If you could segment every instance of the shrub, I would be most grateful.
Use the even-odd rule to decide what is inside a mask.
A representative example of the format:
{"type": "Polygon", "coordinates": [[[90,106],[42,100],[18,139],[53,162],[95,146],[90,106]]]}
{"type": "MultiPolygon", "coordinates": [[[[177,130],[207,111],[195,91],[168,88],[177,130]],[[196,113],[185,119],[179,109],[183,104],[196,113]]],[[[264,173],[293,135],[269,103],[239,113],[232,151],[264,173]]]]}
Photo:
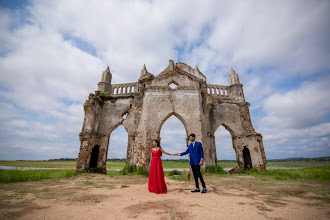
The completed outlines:
{"type": "Polygon", "coordinates": [[[134,174],[146,176],[150,175],[149,174],[149,172],[144,169],[143,166],[141,166],[137,167],[136,165],[128,164],[124,165],[126,166],[119,172],[123,175],[132,174],[134,174]]]}
{"type": "Polygon", "coordinates": [[[126,175],[130,173],[134,173],[136,170],[137,169],[135,165],[130,164],[126,164],[120,172],[121,174],[126,175]]]}
{"type": "Polygon", "coordinates": [[[206,173],[210,173],[211,175],[211,173],[216,174],[228,174],[221,166],[217,165],[215,166],[211,166],[207,167],[205,171],[206,173]]]}
{"type": "Polygon", "coordinates": [[[171,176],[177,175],[181,175],[183,174],[179,171],[177,170],[173,170],[171,171],[170,171],[168,175],[171,176]]]}
{"type": "Polygon", "coordinates": [[[138,175],[149,176],[149,172],[142,167],[144,166],[140,166],[136,169],[135,173],[138,175]]]}

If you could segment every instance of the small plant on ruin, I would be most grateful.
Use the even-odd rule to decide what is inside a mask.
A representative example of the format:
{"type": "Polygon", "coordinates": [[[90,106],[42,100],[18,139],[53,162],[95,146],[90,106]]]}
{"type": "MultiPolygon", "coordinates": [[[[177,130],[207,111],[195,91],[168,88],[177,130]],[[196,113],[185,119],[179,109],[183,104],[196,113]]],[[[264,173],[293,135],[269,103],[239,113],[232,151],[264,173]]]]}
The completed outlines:
{"type": "Polygon", "coordinates": [[[104,98],[108,98],[112,96],[108,93],[110,92],[100,92],[100,97],[104,98]]]}

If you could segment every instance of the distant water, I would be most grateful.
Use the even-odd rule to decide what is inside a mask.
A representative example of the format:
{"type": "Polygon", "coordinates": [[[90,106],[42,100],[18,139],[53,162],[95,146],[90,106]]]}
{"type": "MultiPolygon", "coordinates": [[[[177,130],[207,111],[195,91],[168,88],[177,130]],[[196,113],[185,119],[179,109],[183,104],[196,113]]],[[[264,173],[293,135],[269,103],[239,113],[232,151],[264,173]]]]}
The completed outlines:
{"type": "MultiPolygon", "coordinates": [[[[0,166],[0,170],[16,170],[14,169],[23,170],[53,170],[66,169],[70,169],[68,168],[48,168],[30,167],[23,167],[5,166],[0,166]]],[[[171,171],[175,170],[187,172],[189,171],[189,168],[164,168],[164,171],[171,171]]],[[[301,169],[305,167],[303,167],[267,167],[267,169],[301,169]]],[[[122,169],[120,168],[107,168],[107,171],[119,171],[122,169]]],[[[227,171],[228,171],[232,169],[233,168],[222,168],[227,171]]]]}

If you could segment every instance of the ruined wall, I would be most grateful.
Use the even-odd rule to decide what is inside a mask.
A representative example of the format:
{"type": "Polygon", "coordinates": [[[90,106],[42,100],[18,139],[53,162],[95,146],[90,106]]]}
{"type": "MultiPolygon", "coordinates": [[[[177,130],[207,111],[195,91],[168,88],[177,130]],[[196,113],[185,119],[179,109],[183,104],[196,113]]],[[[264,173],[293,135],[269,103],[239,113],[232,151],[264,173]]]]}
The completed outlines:
{"type": "Polygon", "coordinates": [[[206,77],[199,71],[198,67],[194,68],[180,62],[175,65],[173,61],[169,61],[169,66],[156,76],[148,72],[144,64],[138,82],[122,84],[111,84],[112,76],[109,69],[102,73],[102,78],[98,86],[98,91],[91,95],[84,105],[85,115],[82,131],[80,135],[81,145],[77,165],[77,170],[85,170],[90,168],[89,164],[93,147],[97,145],[99,149],[96,169],[105,172],[110,136],[112,131],[122,124],[128,132],[127,158],[129,163],[143,166],[148,168],[151,156],[152,139],[157,139],[161,141],[160,132],[162,125],[170,116],[175,115],[183,124],[186,130],[187,136],[191,133],[195,133],[197,140],[202,142],[204,149],[206,162],[203,168],[216,165],[217,160],[214,133],[220,126],[224,126],[232,135],[234,149],[236,153],[239,168],[244,168],[247,154],[243,155],[244,147],[249,150],[250,157],[252,162],[251,166],[264,171],[266,162],[261,133],[256,133],[251,123],[249,108],[249,103],[245,102],[243,90],[237,74],[232,70],[229,77],[231,86],[225,86],[206,83],[206,77]],[[108,92],[110,96],[102,96],[100,92],[108,92]],[[175,84],[174,88],[169,86],[175,84]]]}

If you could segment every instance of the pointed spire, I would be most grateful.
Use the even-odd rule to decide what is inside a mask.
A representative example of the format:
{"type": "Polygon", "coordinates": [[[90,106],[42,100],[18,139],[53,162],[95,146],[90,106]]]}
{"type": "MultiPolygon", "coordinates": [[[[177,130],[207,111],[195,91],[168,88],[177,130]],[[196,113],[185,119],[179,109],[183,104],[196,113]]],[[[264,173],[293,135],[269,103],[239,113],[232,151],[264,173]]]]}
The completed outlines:
{"type": "Polygon", "coordinates": [[[196,65],[195,69],[199,71],[199,69],[197,65],[196,65]]]}
{"type": "Polygon", "coordinates": [[[232,85],[236,84],[240,84],[238,75],[234,70],[232,67],[229,75],[229,84],[232,85]]]}
{"type": "Polygon", "coordinates": [[[112,74],[111,74],[109,66],[106,66],[108,67],[104,70],[106,71],[103,71],[102,75],[101,82],[104,82],[111,83],[112,74]]]}
{"type": "Polygon", "coordinates": [[[147,71],[146,65],[144,63],[143,68],[142,70],[147,71]]]}
{"type": "Polygon", "coordinates": [[[140,73],[140,77],[141,77],[148,73],[148,71],[145,64],[144,64],[142,69],[140,73]]]}
{"type": "Polygon", "coordinates": [[[98,87],[97,91],[104,92],[110,92],[111,94],[111,84],[112,74],[111,74],[109,66],[107,66],[107,67],[102,73],[101,81],[98,83],[98,87]]]}
{"type": "Polygon", "coordinates": [[[230,74],[236,74],[237,76],[237,73],[233,70],[235,69],[231,68],[230,74]]]}

